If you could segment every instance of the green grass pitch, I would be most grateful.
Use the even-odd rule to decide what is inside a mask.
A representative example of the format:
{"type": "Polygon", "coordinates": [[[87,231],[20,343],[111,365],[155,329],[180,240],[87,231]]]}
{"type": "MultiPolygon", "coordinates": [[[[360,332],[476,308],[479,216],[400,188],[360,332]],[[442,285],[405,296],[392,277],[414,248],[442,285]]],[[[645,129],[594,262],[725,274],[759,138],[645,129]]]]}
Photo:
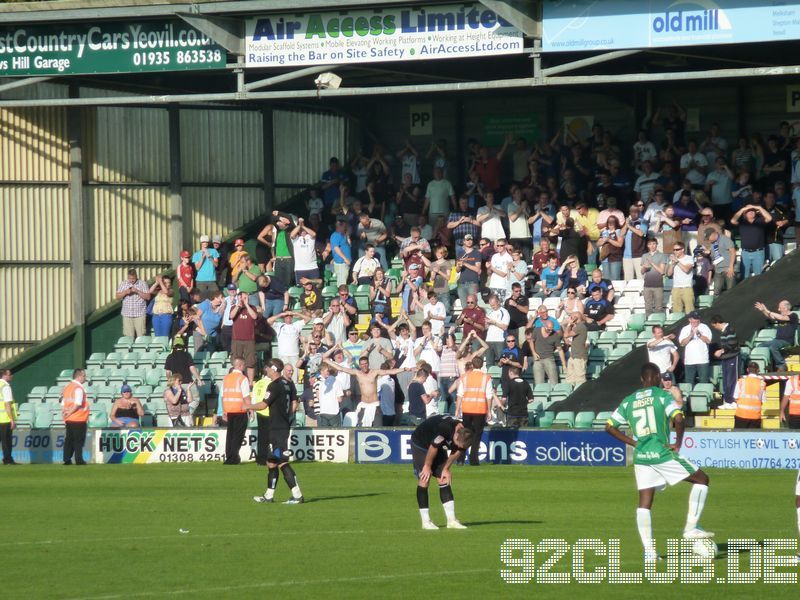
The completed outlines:
{"type": "MultiPolygon", "coordinates": [[[[0,552],[2,563],[2,598],[135,598],[146,597],[237,598],[568,598],[597,596],[598,592],[624,598],[758,598],[797,598],[800,584],[604,585],[600,591],[596,585],[506,584],[501,577],[500,546],[508,538],[526,538],[535,544],[546,538],[562,538],[571,543],[580,538],[621,539],[622,570],[642,572],[641,548],[635,525],[636,494],[632,469],[503,466],[457,467],[453,484],[457,513],[469,530],[420,531],[411,466],[300,464],[295,468],[308,503],[299,506],[257,505],[251,497],[264,491],[267,470],[252,464],[229,468],[215,464],[161,465],[20,466],[0,468],[0,552]]],[[[795,473],[791,471],[750,471],[710,470],[711,486],[702,523],[722,545],[729,538],[797,538],[794,502],[795,473]]],[[[682,484],[657,495],[653,511],[654,535],[663,554],[664,539],[681,535],[690,487],[682,484]]],[[[435,483],[431,490],[431,512],[435,523],[445,524],[435,483]]],[[[282,479],[277,498],[281,502],[290,496],[282,479]]],[[[715,575],[725,575],[725,560],[716,560],[715,575]]],[[[569,571],[569,555],[552,570],[569,571]]]]}

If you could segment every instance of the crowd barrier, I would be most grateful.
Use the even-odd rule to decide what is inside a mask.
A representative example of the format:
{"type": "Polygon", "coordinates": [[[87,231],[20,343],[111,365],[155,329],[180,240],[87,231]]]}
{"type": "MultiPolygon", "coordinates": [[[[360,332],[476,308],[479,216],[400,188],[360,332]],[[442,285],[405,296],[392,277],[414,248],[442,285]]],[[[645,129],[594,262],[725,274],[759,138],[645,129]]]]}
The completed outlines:
{"type": "MultiPolygon", "coordinates": [[[[624,466],[631,463],[631,451],[603,431],[548,430],[518,430],[493,430],[483,433],[479,455],[483,462],[499,464],[584,466],[624,466]]],[[[181,463],[219,461],[224,459],[226,429],[154,429],[132,430],[97,429],[88,431],[84,454],[86,462],[113,464],[181,463]]],[[[686,431],[681,454],[701,467],[752,469],[800,469],[800,432],[768,431],[686,431]]],[[[298,428],[291,431],[290,444],[294,461],[304,461],[373,464],[406,464],[411,462],[411,429],[320,429],[298,428]]],[[[13,431],[12,448],[14,458],[18,463],[57,464],[63,461],[64,429],[31,429],[19,428],[13,431]]],[[[255,459],[257,431],[249,428],[240,451],[242,461],[249,462],[255,459]]]]}

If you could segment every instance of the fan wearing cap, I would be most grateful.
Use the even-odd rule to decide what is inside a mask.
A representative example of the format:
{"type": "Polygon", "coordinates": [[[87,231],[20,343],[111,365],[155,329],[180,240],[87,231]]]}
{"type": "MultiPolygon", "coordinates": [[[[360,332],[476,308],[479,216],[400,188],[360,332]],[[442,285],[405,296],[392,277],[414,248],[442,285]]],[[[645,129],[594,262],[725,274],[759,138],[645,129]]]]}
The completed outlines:
{"type": "Polygon", "coordinates": [[[665,372],[661,374],[662,382],[662,389],[671,393],[674,399],[675,403],[679,408],[683,408],[683,399],[681,391],[675,384],[676,383],[674,373],[670,372],[665,372]]]}
{"type": "Polygon", "coordinates": [[[182,300],[189,300],[195,284],[194,278],[195,274],[193,265],[191,263],[191,253],[184,249],[180,254],[180,263],[177,268],[176,272],[180,298],[182,300]]]}
{"type": "Polygon", "coordinates": [[[218,289],[216,280],[217,276],[216,269],[218,265],[220,256],[218,251],[210,247],[210,239],[208,235],[202,235],[200,239],[200,249],[193,254],[192,261],[196,271],[196,285],[198,290],[205,296],[211,291],[218,289]]]}
{"type": "Polygon", "coordinates": [[[132,396],[132,388],[127,384],[123,384],[120,391],[121,397],[116,400],[113,405],[110,414],[111,426],[115,428],[140,428],[140,418],[144,415],[144,410],[140,401],[132,396]]]}

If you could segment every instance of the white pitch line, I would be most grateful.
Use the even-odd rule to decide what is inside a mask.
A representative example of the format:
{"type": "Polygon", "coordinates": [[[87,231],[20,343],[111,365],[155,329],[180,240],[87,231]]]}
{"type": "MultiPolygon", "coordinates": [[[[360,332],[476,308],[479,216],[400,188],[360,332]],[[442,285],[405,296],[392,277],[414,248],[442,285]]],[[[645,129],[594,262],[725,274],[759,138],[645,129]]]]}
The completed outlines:
{"type": "Polygon", "coordinates": [[[71,600],[112,600],[135,597],[193,594],[213,592],[225,592],[241,590],[282,587],[293,586],[320,585],[351,583],[358,583],[368,581],[387,581],[408,578],[452,576],[480,573],[499,572],[495,569],[473,569],[469,570],[422,572],[337,578],[310,580],[296,580],[263,582],[233,586],[228,586],[212,588],[207,587],[192,589],[148,591],[110,595],[77,597],[71,600]]]}

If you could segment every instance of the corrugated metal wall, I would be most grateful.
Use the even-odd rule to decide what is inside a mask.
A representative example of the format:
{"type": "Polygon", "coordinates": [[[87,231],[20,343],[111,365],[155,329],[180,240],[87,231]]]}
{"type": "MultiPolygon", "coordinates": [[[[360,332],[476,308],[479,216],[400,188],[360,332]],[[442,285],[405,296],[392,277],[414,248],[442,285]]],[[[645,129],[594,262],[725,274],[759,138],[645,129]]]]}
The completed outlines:
{"type": "Polygon", "coordinates": [[[0,222],[0,262],[7,261],[45,262],[52,261],[68,261],[70,257],[69,232],[69,204],[67,186],[4,185],[0,181],[0,204],[2,208],[0,222]]]}
{"type": "Polygon", "coordinates": [[[221,235],[225,237],[233,230],[252,220],[264,211],[264,194],[262,188],[251,188],[235,187],[231,188],[217,187],[192,187],[184,187],[183,193],[185,210],[185,233],[184,238],[187,249],[199,249],[199,239],[201,235],[221,235]]]}
{"type": "Polygon", "coordinates": [[[40,266],[32,264],[3,265],[0,269],[0,290],[3,290],[3,301],[0,305],[0,341],[8,341],[19,342],[43,339],[72,323],[72,286],[69,265],[55,266],[40,266]]]}
{"type": "Polygon", "coordinates": [[[282,110],[275,110],[273,114],[273,122],[276,157],[275,162],[275,204],[282,202],[299,192],[297,188],[281,187],[281,184],[305,185],[319,181],[321,175],[327,168],[331,157],[336,156],[343,162],[349,159],[347,139],[348,129],[348,120],[340,115],[282,110]]]}

